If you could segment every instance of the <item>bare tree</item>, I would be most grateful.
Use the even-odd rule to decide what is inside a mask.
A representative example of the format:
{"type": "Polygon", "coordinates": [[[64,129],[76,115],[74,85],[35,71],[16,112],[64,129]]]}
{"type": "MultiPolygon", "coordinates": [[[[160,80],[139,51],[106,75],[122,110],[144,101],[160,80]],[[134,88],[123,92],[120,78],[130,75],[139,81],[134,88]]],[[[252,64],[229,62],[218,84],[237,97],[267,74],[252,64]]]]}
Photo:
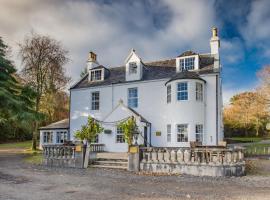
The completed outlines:
{"type": "MultiPolygon", "coordinates": [[[[35,101],[35,108],[36,112],[40,112],[40,105],[41,99],[45,92],[52,89],[55,90],[65,87],[69,79],[65,75],[63,67],[68,61],[67,54],[68,52],[62,47],[61,43],[50,37],[33,33],[24,39],[23,43],[19,44],[20,48],[20,54],[22,58],[23,69],[22,72],[23,77],[35,90],[37,95],[35,101]]],[[[39,122],[37,119],[34,124],[33,141],[32,148],[36,149],[38,130],[39,122]]]]}

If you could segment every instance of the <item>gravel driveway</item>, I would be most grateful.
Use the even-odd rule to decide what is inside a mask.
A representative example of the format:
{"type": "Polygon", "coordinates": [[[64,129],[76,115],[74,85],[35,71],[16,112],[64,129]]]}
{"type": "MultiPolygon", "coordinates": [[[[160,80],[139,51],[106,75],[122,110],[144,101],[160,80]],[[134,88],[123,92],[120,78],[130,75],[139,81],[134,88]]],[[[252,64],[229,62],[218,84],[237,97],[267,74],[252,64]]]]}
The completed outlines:
{"type": "MultiPolygon", "coordinates": [[[[107,170],[90,168],[86,170],[76,169],[67,169],[45,168],[41,166],[34,166],[23,162],[24,155],[16,154],[0,153],[0,199],[7,200],[37,200],[42,199],[47,200],[51,200],[55,199],[60,200],[77,199],[81,200],[88,199],[115,199],[119,200],[130,199],[146,200],[147,199],[155,199],[159,200],[164,199],[200,199],[204,200],[211,199],[232,199],[236,200],[249,199],[251,200],[260,199],[270,200],[270,176],[266,175],[249,175],[245,177],[237,178],[216,178],[204,177],[182,176],[153,176],[141,175],[119,170],[107,170]]],[[[266,165],[270,166],[269,161],[266,165]]]]}

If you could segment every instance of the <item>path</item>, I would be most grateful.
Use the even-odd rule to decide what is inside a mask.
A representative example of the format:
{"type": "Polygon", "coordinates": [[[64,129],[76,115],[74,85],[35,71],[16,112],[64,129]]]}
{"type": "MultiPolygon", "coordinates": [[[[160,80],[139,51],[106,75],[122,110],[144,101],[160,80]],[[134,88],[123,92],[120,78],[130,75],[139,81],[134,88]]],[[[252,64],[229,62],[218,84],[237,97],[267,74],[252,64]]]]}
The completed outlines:
{"type": "MultiPolygon", "coordinates": [[[[237,200],[244,199],[254,200],[259,199],[266,200],[270,199],[270,177],[265,175],[261,176],[256,175],[239,178],[217,178],[203,177],[181,176],[157,176],[139,175],[125,171],[117,170],[89,169],[85,170],[73,169],[52,169],[39,166],[32,166],[23,162],[25,156],[21,154],[9,154],[0,152],[0,199],[7,200],[43,200],[54,199],[61,200],[78,199],[82,200],[87,199],[98,199],[102,200],[113,199],[122,200],[126,199],[143,200],[158,199],[158,200],[181,199],[203,199],[201,200],[214,199],[224,200],[231,199],[237,200]]],[[[270,166],[270,162],[266,165],[270,166]]]]}

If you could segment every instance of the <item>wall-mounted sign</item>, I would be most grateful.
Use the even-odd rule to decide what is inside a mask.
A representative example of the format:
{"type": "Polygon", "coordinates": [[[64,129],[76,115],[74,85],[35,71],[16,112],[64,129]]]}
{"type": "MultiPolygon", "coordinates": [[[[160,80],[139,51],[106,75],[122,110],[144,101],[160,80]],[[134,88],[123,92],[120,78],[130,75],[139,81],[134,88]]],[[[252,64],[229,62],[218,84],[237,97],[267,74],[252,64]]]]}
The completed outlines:
{"type": "Polygon", "coordinates": [[[76,145],[75,150],[77,152],[81,152],[82,150],[82,146],[80,145],[76,145]]]}
{"type": "Polygon", "coordinates": [[[156,136],[161,136],[161,131],[156,131],[156,136]]]}
{"type": "Polygon", "coordinates": [[[113,131],[109,129],[105,129],[104,132],[104,134],[111,134],[112,132],[113,131]]]}

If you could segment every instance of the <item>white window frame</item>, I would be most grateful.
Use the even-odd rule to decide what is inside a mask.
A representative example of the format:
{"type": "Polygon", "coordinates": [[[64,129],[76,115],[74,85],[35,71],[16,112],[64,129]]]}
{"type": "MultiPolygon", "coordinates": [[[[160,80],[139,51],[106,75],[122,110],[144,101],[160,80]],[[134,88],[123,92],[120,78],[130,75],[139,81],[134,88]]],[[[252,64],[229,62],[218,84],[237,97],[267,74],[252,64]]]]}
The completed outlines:
{"type": "Polygon", "coordinates": [[[171,85],[168,85],[167,88],[167,103],[171,103],[171,97],[172,89],[171,85]]]}
{"type": "Polygon", "coordinates": [[[67,142],[67,131],[57,131],[56,134],[56,143],[59,144],[63,144],[66,140],[67,142]]]}
{"type": "Polygon", "coordinates": [[[179,59],[180,70],[182,71],[187,70],[194,70],[195,68],[195,56],[193,56],[191,57],[183,58],[179,59]]]}
{"type": "Polygon", "coordinates": [[[116,127],[116,143],[125,143],[125,139],[123,130],[119,127],[116,127]]]}
{"type": "Polygon", "coordinates": [[[136,87],[132,88],[128,88],[128,106],[131,108],[137,108],[138,106],[138,88],[136,87]],[[132,90],[136,91],[136,94],[135,95],[131,95],[132,90]]]}
{"type": "Polygon", "coordinates": [[[94,69],[96,70],[91,70],[90,73],[90,77],[91,75],[90,80],[93,81],[101,81],[102,79],[102,69],[94,69]]]}
{"type": "Polygon", "coordinates": [[[177,132],[176,137],[177,137],[176,140],[178,142],[188,142],[189,138],[188,140],[188,131],[189,133],[188,128],[189,128],[188,124],[177,124],[176,129],[177,132]]]}
{"type": "Polygon", "coordinates": [[[203,101],[203,84],[198,82],[196,82],[196,101],[203,101]]]}
{"type": "Polygon", "coordinates": [[[130,62],[129,65],[129,74],[136,74],[138,70],[138,67],[136,62],[130,62]]]}
{"type": "Polygon", "coordinates": [[[195,127],[195,138],[196,142],[203,142],[203,124],[196,124],[195,127]]]}
{"type": "Polygon", "coordinates": [[[189,86],[188,82],[178,82],[176,86],[177,88],[177,101],[188,101],[189,97],[188,91],[189,87],[189,86]],[[181,84],[186,84],[186,88],[181,90],[181,88],[179,88],[180,83],[181,84]],[[182,93],[186,93],[186,99],[180,99],[182,93]]]}
{"type": "Polygon", "coordinates": [[[53,132],[51,131],[46,131],[44,132],[43,133],[43,144],[49,144],[53,143],[53,132]]]}
{"type": "Polygon", "coordinates": [[[92,92],[91,93],[91,110],[99,110],[100,108],[100,92],[98,91],[94,91],[92,92]],[[98,94],[98,99],[97,97],[93,97],[97,94],[98,94]]]}
{"type": "Polygon", "coordinates": [[[171,124],[167,124],[167,142],[170,143],[171,143],[171,139],[172,133],[171,124]]]}

